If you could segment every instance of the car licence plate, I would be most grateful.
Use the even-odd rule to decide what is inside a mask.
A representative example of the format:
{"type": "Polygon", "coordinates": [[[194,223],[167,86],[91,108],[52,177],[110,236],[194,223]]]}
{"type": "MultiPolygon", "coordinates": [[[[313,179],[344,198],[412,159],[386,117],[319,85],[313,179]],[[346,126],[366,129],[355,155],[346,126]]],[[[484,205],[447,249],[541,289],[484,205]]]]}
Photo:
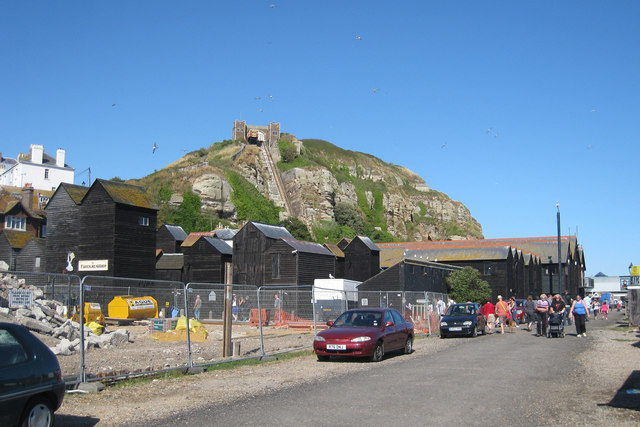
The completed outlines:
{"type": "Polygon", "coordinates": [[[346,345],[342,344],[327,344],[326,347],[327,350],[346,350],[346,345]]]}
{"type": "Polygon", "coordinates": [[[450,326],[449,331],[460,331],[463,329],[460,327],[451,327],[450,326]]]}

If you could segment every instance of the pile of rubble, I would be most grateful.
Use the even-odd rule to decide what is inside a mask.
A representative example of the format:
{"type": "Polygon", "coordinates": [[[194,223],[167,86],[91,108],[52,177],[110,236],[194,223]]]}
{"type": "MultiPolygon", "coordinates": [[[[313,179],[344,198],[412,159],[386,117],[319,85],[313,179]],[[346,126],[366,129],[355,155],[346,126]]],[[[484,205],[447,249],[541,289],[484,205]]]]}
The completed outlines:
{"type": "MultiPolygon", "coordinates": [[[[37,334],[50,336],[59,340],[58,344],[50,349],[57,355],[70,355],[79,350],[81,339],[79,323],[65,317],[66,307],[61,302],[45,299],[43,291],[36,286],[26,285],[25,280],[9,274],[0,274],[0,321],[19,324],[37,334]],[[25,305],[10,308],[10,293],[12,289],[24,289],[32,292],[33,300],[29,307],[25,305]]],[[[92,347],[107,348],[129,342],[129,331],[122,329],[99,335],[93,334],[89,328],[84,328],[85,338],[84,342],[85,350],[92,347]]]]}

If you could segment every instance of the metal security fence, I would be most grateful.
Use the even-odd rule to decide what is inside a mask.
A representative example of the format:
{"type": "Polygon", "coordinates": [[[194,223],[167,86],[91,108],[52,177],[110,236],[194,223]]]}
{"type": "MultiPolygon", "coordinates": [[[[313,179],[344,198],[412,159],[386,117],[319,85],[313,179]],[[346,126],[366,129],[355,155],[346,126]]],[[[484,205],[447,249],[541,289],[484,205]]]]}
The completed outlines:
{"type": "Polygon", "coordinates": [[[306,348],[312,346],[313,335],[317,327],[315,313],[316,315],[315,305],[312,301],[313,293],[313,286],[263,286],[258,289],[258,303],[262,354],[266,354],[281,351],[287,348],[306,348]]]}
{"type": "Polygon", "coordinates": [[[400,312],[405,318],[413,323],[415,332],[430,335],[439,335],[439,316],[437,310],[437,300],[445,301],[445,305],[449,295],[429,292],[401,291],[363,291],[358,293],[357,306],[362,307],[394,308],[400,312]]]}
{"type": "Polygon", "coordinates": [[[0,273],[0,321],[22,324],[56,353],[65,379],[79,378],[81,374],[80,367],[80,344],[81,338],[78,323],[72,320],[79,310],[80,288],[80,277],[72,275],[10,271],[0,273]]]}
{"type": "Polygon", "coordinates": [[[393,307],[414,324],[416,334],[438,335],[439,308],[447,304],[448,295],[428,292],[364,292],[340,290],[309,286],[257,286],[230,284],[192,283],[99,276],[84,276],[14,272],[0,273],[0,321],[4,318],[27,326],[56,353],[65,377],[70,382],[82,382],[144,374],[199,365],[204,366],[226,360],[225,354],[240,358],[252,358],[312,347],[314,333],[348,309],[360,307],[393,307]]]}
{"type": "Polygon", "coordinates": [[[80,325],[82,343],[81,362],[81,381],[97,378],[107,378],[134,373],[147,372],[178,367],[186,365],[188,350],[186,343],[179,332],[169,333],[178,326],[179,315],[184,312],[184,284],[178,282],[99,276],[85,276],[81,281],[80,306],[88,308],[87,312],[82,312],[80,325]],[[91,321],[101,314],[104,318],[105,328],[92,327],[91,321]]]}
{"type": "Polygon", "coordinates": [[[241,357],[251,357],[262,354],[261,347],[260,332],[258,328],[257,302],[258,298],[257,287],[252,285],[218,284],[190,282],[185,287],[185,304],[187,317],[195,320],[201,324],[191,321],[194,326],[187,331],[187,338],[189,350],[188,359],[188,366],[210,364],[222,360],[225,356],[225,344],[230,346],[226,354],[241,357]],[[230,323],[225,325],[225,307],[229,310],[228,317],[230,323]]]}

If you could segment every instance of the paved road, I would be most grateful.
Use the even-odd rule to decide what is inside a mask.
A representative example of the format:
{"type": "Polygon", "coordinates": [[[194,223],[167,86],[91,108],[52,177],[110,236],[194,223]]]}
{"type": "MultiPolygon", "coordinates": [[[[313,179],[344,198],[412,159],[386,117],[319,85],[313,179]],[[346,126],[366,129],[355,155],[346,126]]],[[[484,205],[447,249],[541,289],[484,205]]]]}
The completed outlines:
{"type": "MultiPolygon", "coordinates": [[[[587,349],[589,338],[575,337],[575,328],[566,327],[567,338],[546,339],[522,330],[512,333],[456,339],[453,346],[437,354],[421,356],[417,353],[413,357],[399,356],[385,359],[370,370],[341,377],[334,377],[324,382],[298,386],[280,393],[209,408],[162,421],[156,424],[166,426],[203,425],[271,425],[275,426],[384,424],[395,425],[551,425],[556,421],[566,425],[566,414],[580,398],[578,384],[549,380],[563,378],[579,378],[575,355],[587,349]],[[553,416],[564,412],[565,418],[553,416]]],[[[589,322],[587,326],[595,326],[595,322],[589,322]]]]}

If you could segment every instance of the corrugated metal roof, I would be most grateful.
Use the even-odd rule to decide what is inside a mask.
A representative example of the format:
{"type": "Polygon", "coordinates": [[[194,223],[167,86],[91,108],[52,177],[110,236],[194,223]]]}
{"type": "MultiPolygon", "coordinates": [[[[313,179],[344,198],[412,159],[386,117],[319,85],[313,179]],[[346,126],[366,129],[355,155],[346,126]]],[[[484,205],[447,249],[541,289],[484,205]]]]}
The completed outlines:
{"type": "Polygon", "coordinates": [[[355,237],[359,239],[371,250],[374,251],[380,251],[380,249],[370,238],[366,236],[359,235],[355,237]]]}
{"type": "Polygon", "coordinates": [[[178,270],[183,268],[184,264],[184,254],[178,253],[169,253],[167,254],[163,254],[160,258],[156,263],[156,269],[171,270],[178,270]]]}
{"type": "Polygon", "coordinates": [[[114,202],[122,204],[155,210],[158,210],[158,207],[145,190],[141,187],[133,185],[99,179],[97,179],[94,185],[98,184],[102,185],[114,202]]]}
{"type": "Polygon", "coordinates": [[[4,235],[8,242],[11,247],[17,249],[21,249],[31,240],[35,238],[34,234],[30,232],[5,229],[0,232],[1,235],[4,235]]]}
{"type": "Polygon", "coordinates": [[[187,238],[187,234],[186,233],[181,226],[172,224],[164,224],[164,226],[169,232],[175,240],[179,241],[183,241],[187,238]]]}
{"type": "Polygon", "coordinates": [[[446,248],[426,249],[383,248],[380,253],[380,267],[386,268],[396,264],[403,260],[416,260],[444,262],[463,261],[492,260],[504,260],[508,259],[511,249],[509,246],[494,246],[492,247],[446,248]]]}
{"type": "MultiPolygon", "coordinates": [[[[382,249],[396,247],[401,247],[407,249],[423,249],[449,247],[491,247],[509,245],[515,249],[533,253],[535,255],[540,257],[542,263],[548,263],[548,257],[551,256],[552,263],[557,263],[557,236],[549,237],[513,238],[468,240],[444,241],[412,242],[405,242],[383,243],[378,244],[382,249]]],[[[563,262],[566,262],[569,254],[574,254],[579,248],[576,236],[561,236],[561,251],[563,262]]]]}
{"type": "Polygon", "coordinates": [[[218,229],[214,230],[216,238],[217,237],[223,240],[232,240],[235,235],[237,234],[238,230],[236,229],[218,229]]]}
{"type": "Polygon", "coordinates": [[[232,247],[227,243],[225,241],[215,237],[202,236],[201,238],[205,239],[208,242],[222,254],[227,255],[232,255],[232,247]]]}
{"type": "Polygon", "coordinates": [[[256,222],[250,222],[267,237],[272,239],[287,238],[291,239],[295,239],[294,237],[285,227],[281,226],[274,225],[256,222]]]}
{"type": "Polygon", "coordinates": [[[319,243],[311,242],[296,240],[297,239],[281,238],[285,242],[295,250],[299,252],[306,253],[310,253],[323,255],[334,256],[334,254],[328,249],[319,243]]]}
{"type": "Polygon", "coordinates": [[[345,256],[344,252],[336,245],[338,244],[333,244],[325,243],[324,246],[329,250],[336,256],[342,258],[346,257],[345,256]]]}

